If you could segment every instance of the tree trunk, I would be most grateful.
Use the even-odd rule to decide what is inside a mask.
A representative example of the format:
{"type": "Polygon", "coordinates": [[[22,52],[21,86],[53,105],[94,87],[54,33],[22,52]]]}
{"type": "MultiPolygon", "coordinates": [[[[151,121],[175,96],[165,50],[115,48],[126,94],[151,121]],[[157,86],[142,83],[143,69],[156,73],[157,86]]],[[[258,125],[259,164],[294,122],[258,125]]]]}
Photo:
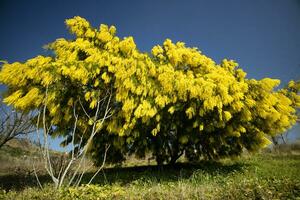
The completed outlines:
{"type": "Polygon", "coordinates": [[[171,159],[168,164],[170,165],[174,165],[179,158],[183,155],[183,150],[182,152],[178,152],[177,150],[176,154],[172,155],[171,158],[171,159]]]}
{"type": "Polygon", "coordinates": [[[163,164],[163,158],[162,160],[161,156],[157,155],[154,157],[156,157],[156,161],[158,166],[162,166],[163,164]]]}

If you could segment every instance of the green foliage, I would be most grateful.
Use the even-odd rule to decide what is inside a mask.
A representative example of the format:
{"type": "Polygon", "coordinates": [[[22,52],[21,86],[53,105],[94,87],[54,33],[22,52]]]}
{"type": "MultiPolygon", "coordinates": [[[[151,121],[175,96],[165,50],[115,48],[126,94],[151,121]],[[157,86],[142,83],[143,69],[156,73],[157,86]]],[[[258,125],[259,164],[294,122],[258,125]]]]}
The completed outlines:
{"type": "Polygon", "coordinates": [[[300,106],[299,87],[295,87],[295,82],[290,83],[289,89],[275,90],[281,81],[275,79],[265,78],[261,80],[247,79],[246,74],[235,61],[224,59],[219,65],[196,48],[187,47],[181,42],[174,43],[168,38],[163,44],[154,46],[151,53],[143,53],[139,51],[132,37],[121,39],[116,36],[116,28],[112,26],[102,25],[97,29],[93,27],[84,19],[79,16],[65,21],[71,33],[75,35],[74,40],[59,39],[48,45],[49,50],[54,51],[54,57],[38,56],[28,60],[24,63],[4,63],[0,75],[0,82],[8,86],[8,90],[4,101],[18,109],[26,111],[40,109],[43,105],[47,104],[47,121],[53,125],[51,135],[61,135],[66,137],[66,143],[70,142],[75,119],[73,111],[78,114],[78,119],[75,143],[80,143],[80,137],[85,143],[95,124],[98,131],[89,148],[90,152],[97,163],[101,163],[105,149],[106,144],[111,144],[107,158],[108,162],[122,162],[128,154],[134,154],[141,157],[151,153],[156,159],[158,164],[174,163],[182,154],[192,161],[216,159],[241,155],[242,150],[256,151],[270,144],[268,138],[283,132],[290,128],[296,121],[296,109],[300,106]],[[96,113],[99,107],[99,115],[107,120],[101,124],[101,118],[96,120],[89,118],[96,113]],[[106,119],[104,115],[107,103],[110,109],[111,118],[106,119]],[[108,101],[107,94],[112,94],[112,102],[108,101]]]}
{"type": "Polygon", "coordinates": [[[47,199],[48,200],[59,200],[59,193],[58,193],[51,187],[46,187],[42,190],[37,189],[39,188],[28,188],[25,190],[21,192],[15,191],[10,191],[8,192],[4,190],[0,191],[0,199],[7,200],[19,200],[28,199],[43,200],[47,199]]]}
{"type": "Polygon", "coordinates": [[[61,194],[62,200],[70,200],[77,199],[75,200],[95,199],[118,199],[125,195],[126,193],[125,189],[123,187],[115,185],[111,186],[107,185],[108,186],[88,185],[84,185],[77,188],[67,188],[62,190],[61,194]]]}

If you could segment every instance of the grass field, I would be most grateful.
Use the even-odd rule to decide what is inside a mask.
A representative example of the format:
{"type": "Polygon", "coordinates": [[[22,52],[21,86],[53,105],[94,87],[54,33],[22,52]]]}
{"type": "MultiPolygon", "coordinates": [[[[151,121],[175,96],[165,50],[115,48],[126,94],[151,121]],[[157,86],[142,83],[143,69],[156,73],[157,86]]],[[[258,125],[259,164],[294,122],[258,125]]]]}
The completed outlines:
{"type": "MultiPolygon", "coordinates": [[[[0,195],[0,199],[10,199],[14,200],[23,199],[96,199],[201,199],[300,199],[300,155],[284,155],[265,153],[266,154],[247,155],[235,160],[223,160],[219,162],[204,162],[192,164],[183,163],[179,163],[174,166],[165,166],[161,168],[153,165],[147,167],[146,162],[139,162],[138,166],[134,166],[134,161],[124,167],[110,167],[105,169],[97,178],[92,185],[83,185],[78,188],[64,188],[59,191],[55,191],[48,182],[49,178],[45,176],[42,180],[45,186],[42,190],[38,188],[35,181],[34,176],[18,176],[9,173],[0,175],[0,184],[2,188],[0,195]]],[[[87,181],[92,174],[86,174],[87,181]]]]}

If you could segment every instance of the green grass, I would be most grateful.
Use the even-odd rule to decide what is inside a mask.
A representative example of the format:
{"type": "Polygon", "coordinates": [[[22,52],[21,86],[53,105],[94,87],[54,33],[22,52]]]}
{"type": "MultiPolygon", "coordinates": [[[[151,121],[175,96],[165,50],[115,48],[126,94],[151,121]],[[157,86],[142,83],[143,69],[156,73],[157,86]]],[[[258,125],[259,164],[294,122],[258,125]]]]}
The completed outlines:
{"type": "MultiPolygon", "coordinates": [[[[83,185],[78,188],[65,188],[57,192],[48,184],[42,191],[32,184],[24,188],[20,189],[12,187],[10,191],[3,191],[0,195],[0,199],[63,199],[67,200],[76,199],[167,199],[171,200],[174,199],[300,199],[300,155],[291,155],[287,156],[268,154],[259,154],[251,157],[244,157],[238,160],[224,160],[220,162],[204,162],[193,164],[180,163],[174,166],[165,166],[162,168],[155,166],[138,166],[111,168],[105,169],[103,173],[99,174],[93,185],[83,185]]],[[[87,181],[92,174],[87,174],[84,181],[87,181]]],[[[47,180],[43,183],[47,184],[47,180]]]]}

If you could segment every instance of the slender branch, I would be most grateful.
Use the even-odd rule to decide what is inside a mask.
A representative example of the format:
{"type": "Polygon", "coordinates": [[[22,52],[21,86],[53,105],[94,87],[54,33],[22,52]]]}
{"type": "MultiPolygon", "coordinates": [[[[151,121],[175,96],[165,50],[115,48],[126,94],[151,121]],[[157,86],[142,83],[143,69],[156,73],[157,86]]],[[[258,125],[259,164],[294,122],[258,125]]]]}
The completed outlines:
{"type": "Polygon", "coordinates": [[[110,147],[110,145],[108,145],[105,150],[105,151],[102,164],[95,174],[93,176],[88,183],[89,185],[97,175],[103,168],[105,164],[107,155],[107,152],[110,147]]]}
{"type": "Polygon", "coordinates": [[[61,186],[63,183],[65,177],[69,170],[69,169],[71,166],[74,160],[74,142],[75,134],[77,126],[78,115],[77,117],[75,110],[76,109],[75,106],[75,104],[73,110],[73,111],[75,119],[73,132],[72,133],[72,148],[71,159],[68,164],[61,178],[60,179],[59,186],[57,187],[61,187],[61,186]]]}
{"type": "MultiPolygon", "coordinates": [[[[76,131],[77,133],[78,114],[76,114],[76,102],[73,107],[74,123],[73,128],[71,132],[71,141],[72,149],[70,155],[70,160],[65,164],[61,164],[58,171],[53,168],[54,163],[51,162],[49,142],[48,138],[50,133],[52,132],[53,125],[50,123],[48,126],[46,118],[47,105],[47,101],[48,87],[46,90],[46,97],[42,108],[38,115],[37,128],[38,139],[40,143],[39,128],[39,124],[42,120],[44,138],[43,136],[43,146],[42,150],[43,158],[45,161],[45,167],[47,172],[51,177],[55,185],[56,189],[61,188],[66,178],[67,174],[71,174],[72,175],[68,183],[69,186],[74,185],[77,187],[80,183],[84,175],[89,168],[85,167],[79,174],[79,171],[86,162],[86,155],[95,135],[99,132],[105,120],[113,115],[110,108],[112,96],[112,91],[107,90],[105,97],[102,98],[98,97],[97,102],[96,111],[94,116],[90,116],[79,99],[79,103],[84,113],[88,118],[93,120],[91,131],[87,140],[83,139],[86,129],[81,135],[82,136],[77,136],[76,131]],[[75,165],[76,166],[74,172],[70,173],[70,168],[75,165]],[[75,145],[75,141],[78,138],[80,138],[79,144],[75,145]],[[99,116],[101,111],[104,111],[103,116],[99,116]],[[101,107],[106,104],[106,109],[101,107]],[[76,181],[74,183],[75,177],[76,181]]],[[[102,165],[97,171],[91,179],[90,182],[94,179],[99,172],[103,169],[106,159],[108,150],[110,146],[106,147],[102,165]]],[[[63,162],[61,159],[61,163],[63,162]]]]}
{"type": "Polygon", "coordinates": [[[46,160],[46,169],[51,177],[53,181],[54,182],[56,187],[58,186],[59,182],[57,178],[55,176],[53,172],[53,169],[50,157],[49,149],[49,145],[48,138],[49,128],[47,127],[46,120],[46,114],[47,102],[48,92],[48,88],[46,88],[46,94],[45,103],[43,109],[43,119],[44,139],[44,148],[45,152],[44,153],[46,160]]]}
{"type": "Polygon", "coordinates": [[[35,165],[35,161],[33,164],[33,171],[36,179],[41,190],[42,188],[43,190],[43,188],[40,181],[36,172],[35,165]]]}
{"type": "MultiPolygon", "coordinates": [[[[87,142],[84,146],[82,151],[79,154],[79,156],[82,156],[80,160],[79,164],[74,172],[72,177],[69,182],[69,185],[71,185],[74,180],[74,179],[78,173],[79,170],[82,165],[86,154],[89,146],[92,141],[92,140],[97,132],[99,131],[99,128],[96,128],[96,123],[98,115],[99,110],[100,108],[100,104],[101,100],[98,100],[95,114],[93,122],[93,125],[91,134],[87,141],[87,142]]],[[[110,93],[106,108],[104,115],[100,123],[100,127],[101,127],[108,113],[109,109],[110,102],[111,100],[112,94],[110,93]]],[[[81,180],[82,177],[84,172],[79,176],[79,180],[81,180]]],[[[78,183],[78,181],[75,182],[78,183]]]]}
{"type": "Polygon", "coordinates": [[[81,107],[83,110],[85,114],[88,118],[91,118],[88,114],[86,110],[82,104],[81,100],[79,98],[79,102],[81,106],[81,107]]]}

